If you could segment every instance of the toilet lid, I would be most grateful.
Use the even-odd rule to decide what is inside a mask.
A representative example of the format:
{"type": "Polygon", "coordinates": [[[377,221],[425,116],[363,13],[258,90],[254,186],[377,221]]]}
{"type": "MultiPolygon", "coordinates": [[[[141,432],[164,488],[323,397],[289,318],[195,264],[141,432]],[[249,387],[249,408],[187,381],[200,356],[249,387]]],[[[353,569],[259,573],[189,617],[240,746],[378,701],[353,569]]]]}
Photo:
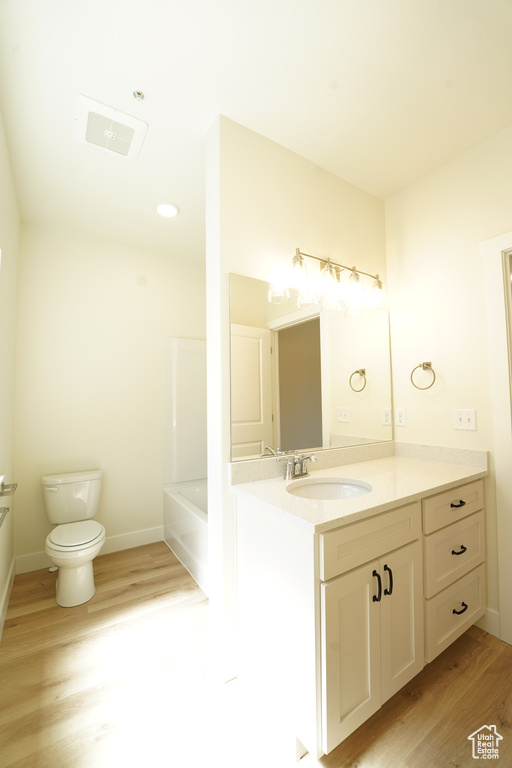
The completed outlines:
{"type": "Polygon", "coordinates": [[[101,535],[104,529],[102,525],[96,521],[91,520],[84,521],[59,525],[49,534],[49,542],[60,547],[74,547],[91,543],[101,535]]]}

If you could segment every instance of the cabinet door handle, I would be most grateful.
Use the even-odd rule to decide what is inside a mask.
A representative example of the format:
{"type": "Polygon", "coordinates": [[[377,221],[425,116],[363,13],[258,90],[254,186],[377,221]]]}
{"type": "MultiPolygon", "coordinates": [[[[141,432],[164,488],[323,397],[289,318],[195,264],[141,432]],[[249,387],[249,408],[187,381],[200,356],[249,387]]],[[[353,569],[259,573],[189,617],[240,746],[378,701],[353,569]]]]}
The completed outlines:
{"type": "Polygon", "coordinates": [[[452,550],[451,554],[454,555],[460,555],[466,552],[468,548],[463,545],[461,545],[461,547],[460,551],[458,551],[452,550]]]}
{"type": "Polygon", "coordinates": [[[380,602],[382,597],[382,582],[380,574],[374,568],[372,575],[373,576],[377,578],[378,582],[378,594],[377,596],[373,595],[373,602],[380,602]]]}
{"type": "Polygon", "coordinates": [[[457,615],[461,615],[462,614],[468,609],[468,605],[464,602],[461,603],[462,607],[462,610],[458,611],[455,609],[453,609],[452,613],[457,615]]]}
{"type": "Polygon", "coordinates": [[[393,575],[392,571],[388,566],[386,563],[383,570],[388,572],[389,574],[389,588],[384,589],[384,595],[392,595],[393,589],[393,575]]]}
{"type": "Polygon", "coordinates": [[[457,503],[452,502],[450,505],[451,508],[459,508],[465,506],[466,502],[463,500],[461,500],[457,503]]]}

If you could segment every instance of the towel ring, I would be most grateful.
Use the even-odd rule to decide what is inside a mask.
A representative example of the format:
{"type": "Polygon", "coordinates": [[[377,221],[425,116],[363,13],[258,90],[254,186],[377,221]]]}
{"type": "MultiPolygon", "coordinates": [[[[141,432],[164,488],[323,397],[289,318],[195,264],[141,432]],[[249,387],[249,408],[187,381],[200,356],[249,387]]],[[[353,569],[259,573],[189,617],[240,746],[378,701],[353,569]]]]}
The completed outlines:
{"type": "Polygon", "coordinates": [[[366,380],[366,369],[358,369],[352,373],[349,380],[349,384],[351,388],[355,392],[359,392],[363,391],[366,386],[367,381],[366,380]],[[352,383],[352,378],[357,374],[363,378],[363,386],[357,390],[352,383]]]}
{"type": "Polygon", "coordinates": [[[424,362],[419,364],[415,367],[411,373],[410,379],[414,387],[420,390],[426,390],[432,387],[436,380],[436,375],[434,370],[432,367],[431,362],[424,362]],[[414,381],[414,372],[420,368],[423,370],[429,370],[432,374],[432,380],[430,384],[425,387],[421,387],[417,385],[414,381]]]}

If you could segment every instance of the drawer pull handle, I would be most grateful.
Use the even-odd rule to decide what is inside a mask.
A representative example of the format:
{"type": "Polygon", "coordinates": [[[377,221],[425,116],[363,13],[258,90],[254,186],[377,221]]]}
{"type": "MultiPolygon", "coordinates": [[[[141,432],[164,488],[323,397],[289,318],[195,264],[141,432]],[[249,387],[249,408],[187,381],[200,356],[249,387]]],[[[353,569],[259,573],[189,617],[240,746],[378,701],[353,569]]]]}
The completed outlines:
{"type": "Polygon", "coordinates": [[[466,603],[462,602],[461,604],[462,606],[462,610],[458,611],[455,609],[453,609],[452,613],[457,615],[461,615],[462,614],[468,609],[468,605],[466,603]]]}
{"type": "Polygon", "coordinates": [[[384,595],[392,595],[393,589],[393,574],[391,569],[385,563],[384,567],[384,571],[387,571],[389,574],[389,589],[386,588],[384,591],[384,595]]]}
{"type": "Polygon", "coordinates": [[[378,594],[377,596],[373,595],[373,602],[380,602],[382,597],[382,582],[380,574],[374,569],[372,575],[378,579],[378,594]]]}
{"type": "Polygon", "coordinates": [[[461,547],[460,551],[458,551],[452,550],[451,554],[454,555],[461,555],[467,551],[467,547],[466,547],[463,545],[461,545],[461,547]]]}
{"type": "Polygon", "coordinates": [[[457,503],[452,502],[450,505],[451,508],[460,508],[464,506],[465,506],[466,502],[463,500],[461,500],[457,503]]]}

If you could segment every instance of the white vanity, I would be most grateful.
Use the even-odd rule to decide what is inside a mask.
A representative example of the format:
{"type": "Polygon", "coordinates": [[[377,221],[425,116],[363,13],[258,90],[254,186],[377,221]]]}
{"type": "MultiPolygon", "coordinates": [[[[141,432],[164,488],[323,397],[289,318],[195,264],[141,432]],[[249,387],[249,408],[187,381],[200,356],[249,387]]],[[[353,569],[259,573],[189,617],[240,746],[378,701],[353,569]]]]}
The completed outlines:
{"type": "Polygon", "coordinates": [[[236,537],[240,678],[270,716],[283,739],[316,757],[331,751],[485,612],[485,529],[482,479],[487,473],[486,467],[392,456],[310,472],[312,477],[349,478],[369,484],[373,489],[365,495],[338,500],[301,498],[286,491],[288,483],[281,477],[231,486],[236,498],[236,537]]]}

